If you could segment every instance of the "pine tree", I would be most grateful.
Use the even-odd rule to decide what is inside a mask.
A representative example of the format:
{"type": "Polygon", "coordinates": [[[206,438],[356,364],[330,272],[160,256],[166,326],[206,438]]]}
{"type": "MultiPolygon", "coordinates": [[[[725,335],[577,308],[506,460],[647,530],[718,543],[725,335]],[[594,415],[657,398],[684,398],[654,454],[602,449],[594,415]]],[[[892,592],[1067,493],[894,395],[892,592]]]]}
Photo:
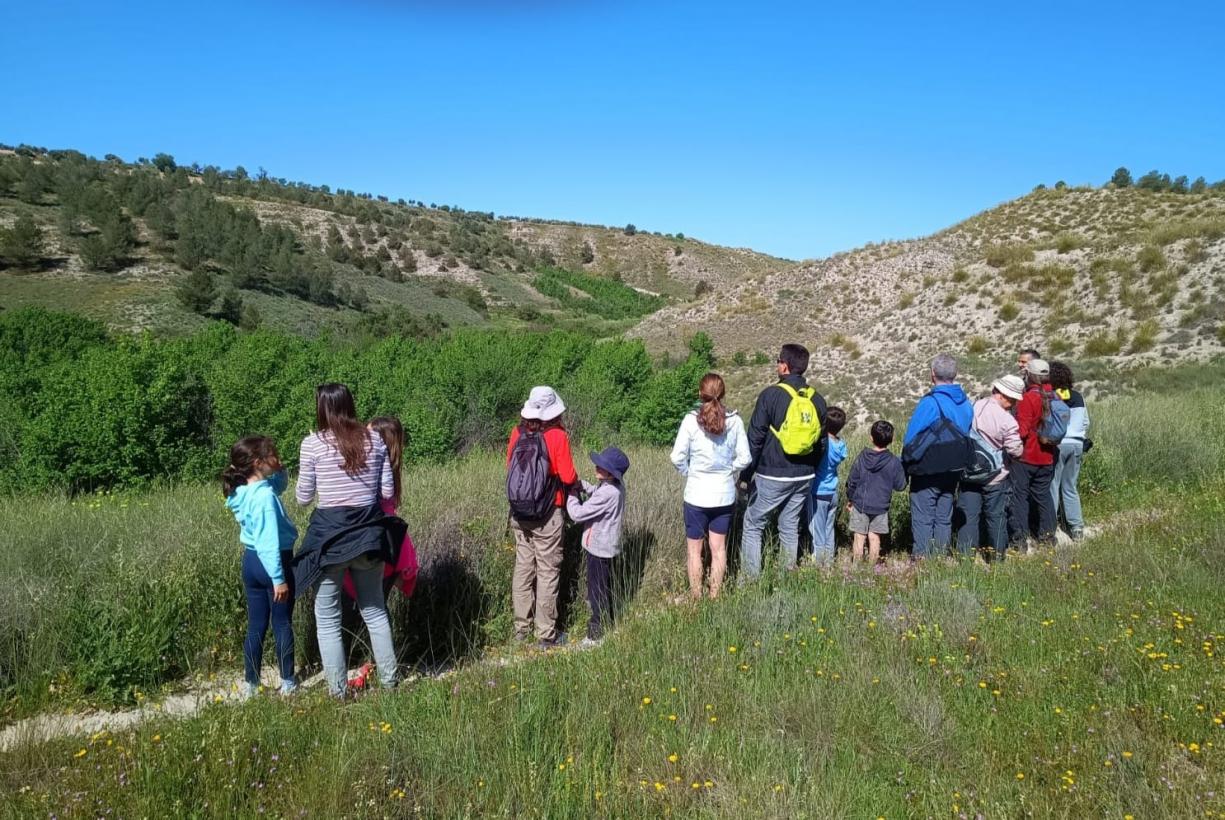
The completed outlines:
{"type": "Polygon", "coordinates": [[[197,269],[188,274],[178,287],[176,293],[181,304],[191,311],[202,315],[208,312],[216,298],[217,290],[212,276],[207,270],[197,269]]]}
{"type": "Polygon", "coordinates": [[[21,214],[11,228],[0,229],[0,255],[10,266],[26,269],[33,268],[41,260],[45,245],[43,231],[30,214],[21,214]]]}
{"type": "Polygon", "coordinates": [[[247,331],[253,331],[258,329],[262,322],[262,316],[256,307],[252,304],[247,303],[243,307],[239,323],[240,328],[247,331]]]}
{"type": "Polygon", "coordinates": [[[1110,184],[1117,188],[1128,188],[1132,186],[1133,182],[1132,176],[1129,170],[1125,167],[1119,167],[1111,177],[1110,184]]]}
{"type": "Polygon", "coordinates": [[[222,295],[218,313],[219,318],[236,325],[240,323],[242,317],[244,304],[241,295],[234,288],[227,288],[222,295]]]}

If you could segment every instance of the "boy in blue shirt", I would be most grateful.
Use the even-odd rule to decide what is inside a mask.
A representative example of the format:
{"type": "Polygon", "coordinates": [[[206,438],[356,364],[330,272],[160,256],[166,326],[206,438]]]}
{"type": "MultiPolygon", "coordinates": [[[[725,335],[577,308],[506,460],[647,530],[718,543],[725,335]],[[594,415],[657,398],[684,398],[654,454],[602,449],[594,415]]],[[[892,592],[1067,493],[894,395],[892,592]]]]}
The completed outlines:
{"type": "Polygon", "coordinates": [[[837,515],[838,467],[847,458],[847,447],[840,434],[846,423],[846,412],[838,406],[829,406],[826,417],[826,430],[828,437],[828,447],[818,467],[811,489],[809,528],[812,539],[814,564],[828,563],[833,560],[835,552],[835,520],[837,515]]]}

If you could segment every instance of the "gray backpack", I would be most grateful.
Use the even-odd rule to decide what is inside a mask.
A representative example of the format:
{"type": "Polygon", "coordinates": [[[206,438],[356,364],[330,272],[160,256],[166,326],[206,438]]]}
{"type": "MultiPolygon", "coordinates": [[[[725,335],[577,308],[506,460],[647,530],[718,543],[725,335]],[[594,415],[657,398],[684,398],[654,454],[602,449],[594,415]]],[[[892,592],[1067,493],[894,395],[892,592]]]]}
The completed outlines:
{"type": "Polygon", "coordinates": [[[1003,468],[1003,451],[995,446],[980,434],[977,428],[977,413],[969,435],[972,448],[972,459],[970,465],[963,474],[960,480],[964,483],[978,485],[985,485],[997,476],[1003,468]]]}
{"type": "Polygon", "coordinates": [[[521,427],[519,437],[511,453],[507,479],[507,493],[511,515],[519,522],[537,522],[548,518],[554,509],[557,484],[556,478],[550,474],[550,462],[546,443],[542,432],[532,432],[521,427]]]}

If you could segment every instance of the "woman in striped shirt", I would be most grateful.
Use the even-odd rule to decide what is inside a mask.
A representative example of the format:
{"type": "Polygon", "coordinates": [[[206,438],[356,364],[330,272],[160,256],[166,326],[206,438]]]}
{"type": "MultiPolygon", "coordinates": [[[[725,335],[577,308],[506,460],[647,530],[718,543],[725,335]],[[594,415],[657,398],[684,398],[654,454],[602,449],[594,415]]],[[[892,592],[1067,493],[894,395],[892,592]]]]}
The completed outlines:
{"type": "Polygon", "coordinates": [[[390,553],[392,519],[383,514],[379,501],[394,496],[394,482],[386,447],[380,436],[357,421],[352,393],[342,384],[328,383],[316,389],[316,430],[301,445],[296,501],[302,506],[317,502],[301,551],[295,561],[295,576],[302,588],[319,583],[314,605],[320,651],[329,688],[333,695],[343,696],[347,689],[347,666],[341,633],[341,588],[346,569],[351,573],[359,609],[368,630],[381,684],[394,687],[397,679],[397,664],[382,586],[383,564],[390,553]]]}

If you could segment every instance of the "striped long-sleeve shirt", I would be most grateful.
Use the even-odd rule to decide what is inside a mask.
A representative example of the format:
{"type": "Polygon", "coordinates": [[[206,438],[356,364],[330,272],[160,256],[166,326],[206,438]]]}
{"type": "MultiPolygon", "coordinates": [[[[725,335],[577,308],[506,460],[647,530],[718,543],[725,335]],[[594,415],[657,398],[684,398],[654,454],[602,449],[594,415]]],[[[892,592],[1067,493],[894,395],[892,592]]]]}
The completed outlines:
{"type": "Polygon", "coordinates": [[[385,444],[377,433],[367,430],[368,449],[365,467],[355,475],[347,474],[343,467],[343,459],[330,433],[313,433],[302,442],[300,453],[300,468],[295,496],[300,505],[310,504],[316,497],[320,508],[368,506],[383,498],[391,498],[394,493],[394,482],[385,444]]]}

